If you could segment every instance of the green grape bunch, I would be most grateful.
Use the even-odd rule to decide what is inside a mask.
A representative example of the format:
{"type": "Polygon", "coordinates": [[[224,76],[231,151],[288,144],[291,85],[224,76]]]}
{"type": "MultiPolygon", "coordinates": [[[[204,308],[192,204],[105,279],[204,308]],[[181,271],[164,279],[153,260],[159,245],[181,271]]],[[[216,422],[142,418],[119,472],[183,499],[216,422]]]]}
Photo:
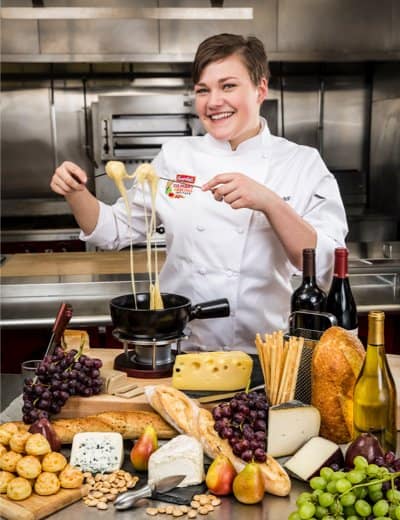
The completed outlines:
{"type": "Polygon", "coordinates": [[[296,501],[297,509],[289,515],[288,520],[400,520],[400,491],[396,487],[396,481],[400,476],[400,472],[392,472],[386,467],[368,463],[367,459],[362,456],[357,456],[354,460],[354,468],[349,471],[335,471],[329,467],[322,468],[318,476],[313,477],[309,482],[311,491],[301,493],[296,501]]]}

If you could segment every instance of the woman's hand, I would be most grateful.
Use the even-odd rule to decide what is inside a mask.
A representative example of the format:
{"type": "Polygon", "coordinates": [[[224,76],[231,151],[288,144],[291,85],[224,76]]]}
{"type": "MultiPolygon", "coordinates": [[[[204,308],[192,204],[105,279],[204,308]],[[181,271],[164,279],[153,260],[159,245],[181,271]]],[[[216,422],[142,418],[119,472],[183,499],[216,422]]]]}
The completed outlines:
{"type": "Polygon", "coordinates": [[[65,161],[56,169],[52,177],[50,184],[51,189],[56,193],[65,196],[72,194],[73,192],[82,191],[86,189],[87,176],[84,170],[83,170],[77,165],[69,161],[65,161]]]}
{"type": "Polygon", "coordinates": [[[202,187],[203,191],[212,191],[214,198],[218,201],[223,201],[230,205],[233,209],[237,209],[246,208],[265,212],[268,201],[274,194],[268,188],[245,175],[240,173],[223,173],[215,176],[202,187]]]}

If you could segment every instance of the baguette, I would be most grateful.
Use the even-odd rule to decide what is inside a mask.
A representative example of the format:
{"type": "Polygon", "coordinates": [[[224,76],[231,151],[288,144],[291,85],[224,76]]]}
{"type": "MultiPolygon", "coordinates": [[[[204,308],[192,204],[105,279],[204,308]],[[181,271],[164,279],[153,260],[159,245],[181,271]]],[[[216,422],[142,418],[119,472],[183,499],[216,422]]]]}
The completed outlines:
{"type": "MultiPolygon", "coordinates": [[[[206,455],[213,459],[222,454],[229,458],[238,473],[245,467],[246,463],[235,455],[228,441],[221,438],[214,428],[214,418],[209,410],[201,408],[181,391],[161,385],[154,387],[146,387],[146,395],[151,406],[155,408],[164,418],[168,422],[181,432],[195,437],[201,444],[206,455]],[[167,409],[161,407],[163,402],[167,405],[167,409]],[[169,399],[163,399],[166,395],[169,399]]],[[[267,455],[267,461],[259,464],[264,480],[264,488],[266,492],[279,496],[287,496],[291,488],[291,481],[286,472],[275,459],[267,455]]]]}
{"type": "Polygon", "coordinates": [[[351,441],[353,434],[353,398],[354,386],[362,366],[365,350],[359,339],[341,327],[331,327],[325,331],[314,350],[312,362],[312,404],[320,411],[321,419],[320,435],[338,444],[342,444],[351,441]]]}
{"type": "MultiPolygon", "coordinates": [[[[72,419],[61,419],[50,421],[53,427],[62,444],[71,444],[75,434],[83,432],[116,432],[121,434],[124,439],[134,439],[140,436],[147,425],[153,425],[160,439],[169,439],[176,436],[177,432],[156,413],[147,411],[132,411],[126,412],[123,411],[119,412],[105,412],[90,416],[72,419]]],[[[28,430],[30,426],[20,422],[16,422],[15,425],[21,430],[28,430]]]]}

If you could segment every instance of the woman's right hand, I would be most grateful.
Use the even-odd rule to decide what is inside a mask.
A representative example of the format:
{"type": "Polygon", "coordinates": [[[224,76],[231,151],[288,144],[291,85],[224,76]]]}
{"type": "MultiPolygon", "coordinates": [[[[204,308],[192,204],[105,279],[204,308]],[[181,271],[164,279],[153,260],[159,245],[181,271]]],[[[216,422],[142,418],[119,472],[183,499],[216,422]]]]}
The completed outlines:
{"type": "Polygon", "coordinates": [[[56,193],[65,196],[72,194],[74,192],[86,190],[87,176],[86,172],[77,165],[69,161],[65,161],[56,169],[52,177],[50,184],[51,189],[56,193]]]}

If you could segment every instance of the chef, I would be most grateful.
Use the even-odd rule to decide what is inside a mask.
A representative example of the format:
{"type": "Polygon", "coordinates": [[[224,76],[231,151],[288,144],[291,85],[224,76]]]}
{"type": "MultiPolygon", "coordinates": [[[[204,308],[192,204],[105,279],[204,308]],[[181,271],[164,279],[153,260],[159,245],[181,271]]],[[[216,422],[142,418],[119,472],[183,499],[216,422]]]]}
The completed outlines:
{"type": "MultiPolygon", "coordinates": [[[[266,54],[261,41],[256,38],[230,34],[220,34],[204,40],[198,48],[193,65],[194,90],[197,113],[207,133],[203,136],[194,136],[172,139],[164,145],[153,162],[157,174],[172,180],[159,182],[156,205],[158,223],[163,223],[166,230],[167,259],[160,274],[161,291],[184,295],[194,303],[225,297],[229,300],[231,312],[228,318],[197,320],[190,323],[191,335],[185,349],[240,350],[255,353],[254,334],[288,329],[291,290],[290,277],[301,269],[303,248],[316,248],[318,282],[324,288],[329,284],[335,247],[343,246],[347,230],[345,213],[336,181],[323,162],[317,150],[271,135],[266,121],[260,117],[260,108],[268,93],[269,73],[266,54]],[[191,183],[202,186],[202,190],[190,187],[191,183]]],[[[131,232],[135,241],[143,241],[145,237],[144,205],[150,207],[150,198],[138,190],[129,190],[132,217],[129,224],[123,199],[108,206],[95,198],[86,188],[87,175],[79,166],[65,161],[53,174],[51,188],[66,198],[82,231],[80,238],[104,249],[120,249],[129,245],[131,232]]]]}

